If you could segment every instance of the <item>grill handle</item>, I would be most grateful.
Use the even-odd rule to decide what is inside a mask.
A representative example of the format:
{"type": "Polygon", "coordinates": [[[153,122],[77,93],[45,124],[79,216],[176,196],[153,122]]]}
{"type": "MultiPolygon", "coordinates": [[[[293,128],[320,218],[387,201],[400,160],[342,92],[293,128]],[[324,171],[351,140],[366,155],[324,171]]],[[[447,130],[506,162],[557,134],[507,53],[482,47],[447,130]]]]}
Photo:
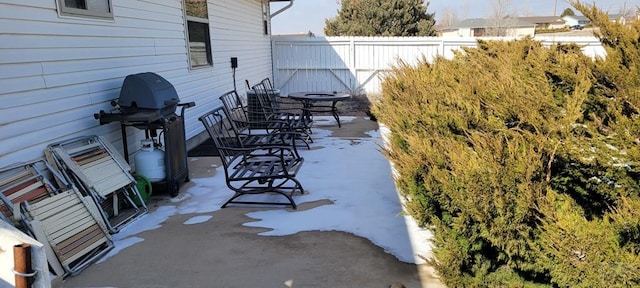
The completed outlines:
{"type": "Polygon", "coordinates": [[[168,99],[170,100],[165,100],[164,103],[165,107],[176,105],[179,103],[179,99],[168,99]]]}
{"type": "Polygon", "coordinates": [[[185,108],[195,107],[193,106],[195,106],[195,102],[189,102],[185,103],[181,103],[177,105],[180,106],[185,106],[185,108]]]}
{"type": "Polygon", "coordinates": [[[195,102],[188,102],[186,103],[180,103],[176,105],[180,107],[181,107],[181,114],[183,118],[184,116],[184,112],[186,108],[188,108],[196,106],[195,102]]]}

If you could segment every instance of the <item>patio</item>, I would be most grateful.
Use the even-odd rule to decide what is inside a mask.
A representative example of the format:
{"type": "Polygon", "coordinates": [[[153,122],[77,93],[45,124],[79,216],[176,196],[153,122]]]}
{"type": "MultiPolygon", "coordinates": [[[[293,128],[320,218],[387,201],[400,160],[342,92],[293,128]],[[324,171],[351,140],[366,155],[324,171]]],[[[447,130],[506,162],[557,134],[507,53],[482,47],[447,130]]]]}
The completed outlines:
{"type": "Polygon", "coordinates": [[[113,235],[116,247],[106,256],[77,276],[67,278],[59,285],[63,287],[386,287],[399,283],[407,287],[443,287],[434,275],[434,270],[424,263],[424,258],[431,255],[429,244],[430,233],[417,227],[411,218],[402,215],[401,207],[391,179],[389,163],[379,152],[381,140],[377,124],[366,117],[343,117],[343,128],[338,128],[330,117],[322,118],[314,130],[312,150],[301,149],[306,162],[299,176],[307,190],[305,195],[294,197],[299,206],[297,210],[258,206],[218,208],[233,193],[226,188],[222,174],[216,172],[218,157],[190,157],[189,161],[191,182],[182,187],[179,195],[174,198],[162,194],[153,196],[148,204],[151,212],[113,235]]]}

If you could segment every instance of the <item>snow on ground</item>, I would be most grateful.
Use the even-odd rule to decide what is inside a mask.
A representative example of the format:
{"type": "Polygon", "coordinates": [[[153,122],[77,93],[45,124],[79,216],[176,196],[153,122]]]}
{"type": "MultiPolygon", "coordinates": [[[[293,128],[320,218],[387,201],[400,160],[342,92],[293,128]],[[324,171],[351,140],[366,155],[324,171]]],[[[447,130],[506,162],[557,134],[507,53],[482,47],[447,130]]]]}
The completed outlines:
{"type": "MultiPolygon", "coordinates": [[[[432,232],[419,228],[413,218],[404,214],[391,175],[391,169],[389,163],[380,152],[382,141],[379,131],[369,131],[370,138],[345,138],[329,137],[331,132],[320,128],[314,128],[312,150],[300,149],[301,155],[306,159],[297,178],[305,189],[305,195],[295,194],[294,199],[298,205],[307,202],[323,201],[327,205],[322,205],[306,210],[296,210],[268,207],[246,215],[256,220],[243,224],[246,226],[272,229],[258,235],[275,236],[290,235],[304,231],[342,231],[366,238],[403,262],[420,264],[432,256],[431,249],[432,232]]],[[[134,235],[144,231],[161,228],[162,223],[170,216],[178,214],[197,214],[183,224],[187,225],[205,222],[211,219],[212,215],[196,215],[214,212],[233,194],[225,185],[223,167],[215,167],[220,171],[212,178],[190,179],[196,185],[172,200],[173,206],[163,206],[124,227],[120,232],[114,235],[115,247],[101,262],[123,249],[144,240],[134,235]]],[[[332,117],[319,118],[318,127],[336,124],[332,117]]],[[[283,196],[262,196],[270,199],[285,200],[283,196]]],[[[343,123],[352,121],[355,117],[340,117],[343,123]]]]}

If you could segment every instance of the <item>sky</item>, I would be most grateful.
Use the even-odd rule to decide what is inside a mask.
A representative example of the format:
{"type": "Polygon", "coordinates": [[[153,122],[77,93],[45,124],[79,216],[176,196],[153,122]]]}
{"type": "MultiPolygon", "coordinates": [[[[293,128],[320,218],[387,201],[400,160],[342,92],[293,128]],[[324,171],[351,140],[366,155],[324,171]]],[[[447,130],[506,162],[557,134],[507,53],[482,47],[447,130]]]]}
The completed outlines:
{"type": "MultiPolygon", "coordinates": [[[[340,7],[338,0],[294,0],[292,7],[275,16],[272,20],[272,34],[292,34],[312,32],[317,36],[322,36],[325,23],[325,19],[335,17],[340,7]]],[[[442,15],[453,13],[458,19],[473,18],[489,18],[497,0],[431,0],[427,12],[436,14],[436,21],[440,20],[442,15]]],[[[510,2],[509,9],[513,11],[513,15],[524,16],[553,16],[555,11],[556,15],[560,15],[564,9],[570,7],[566,0],[501,0],[510,2]]],[[[619,13],[624,9],[629,9],[640,6],[640,0],[592,0],[583,3],[591,3],[595,2],[598,7],[613,14],[619,13]]],[[[290,2],[273,2],[271,6],[271,13],[274,13],[290,2]]]]}
{"type": "MultiPolygon", "coordinates": [[[[304,211],[269,207],[246,214],[252,219],[243,226],[268,228],[268,232],[257,234],[266,237],[290,235],[305,231],[342,231],[366,238],[403,262],[419,264],[425,263],[424,259],[432,257],[432,232],[419,228],[414,219],[402,212],[401,201],[391,177],[391,167],[389,162],[380,151],[382,140],[380,130],[369,131],[370,138],[360,138],[352,139],[329,137],[331,132],[321,127],[327,125],[335,126],[336,122],[330,116],[314,117],[313,137],[315,142],[310,144],[312,149],[300,149],[300,153],[305,160],[297,177],[307,192],[303,195],[297,194],[293,197],[297,204],[320,201],[333,204],[322,205],[304,211]]],[[[119,232],[113,235],[115,247],[104,257],[97,262],[106,261],[126,248],[144,241],[138,234],[144,231],[162,228],[163,222],[173,215],[184,214],[192,215],[183,225],[193,225],[211,220],[224,202],[234,194],[226,186],[222,167],[214,167],[210,169],[217,169],[215,176],[210,178],[190,178],[195,185],[171,200],[173,204],[158,207],[153,211],[124,226],[119,232]]],[[[286,202],[282,195],[250,195],[242,197],[257,197],[286,202]]],[[[353,116],[340,117],[342,124],[355,120],[353,116]]],[[[231,205],[226,209],[234,209],[231,205]]]]}

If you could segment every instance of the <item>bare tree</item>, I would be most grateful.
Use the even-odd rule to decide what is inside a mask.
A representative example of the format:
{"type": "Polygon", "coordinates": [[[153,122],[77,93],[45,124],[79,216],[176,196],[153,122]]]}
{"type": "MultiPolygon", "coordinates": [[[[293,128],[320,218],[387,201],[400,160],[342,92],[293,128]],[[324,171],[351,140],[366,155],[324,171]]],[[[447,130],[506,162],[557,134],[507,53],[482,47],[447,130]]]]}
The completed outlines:
{"type": "Polygon", "coordinates": [[[441,13],[440,18],[438,22],[439,25],[446,27],[454,25],[460,21],[457,14],[451,8],[447,7],[441,11],[441,13]]]}
{"type": "MultiPolygon", "coordinates": [[[[631,7],[627,6],[626,1],[623,6],[619,8],[619,13],[621,17],[626,20],[630,20],[634,19],[638,12],[638,7],[631,7]]],[[[617,19],[615,20],[619,20],[621,19],[617,19]]]]}
{"type": "Polygon", "coordinates": [[[518,20],[514,17],[514,13],[512,9],[512,5],[511,0],[493,0],[492,11],[488,22],[488,26],[486,29],[486,36],[512,36],[514,35],[509,35],[512,28],[516,26],[518,20]]]}

